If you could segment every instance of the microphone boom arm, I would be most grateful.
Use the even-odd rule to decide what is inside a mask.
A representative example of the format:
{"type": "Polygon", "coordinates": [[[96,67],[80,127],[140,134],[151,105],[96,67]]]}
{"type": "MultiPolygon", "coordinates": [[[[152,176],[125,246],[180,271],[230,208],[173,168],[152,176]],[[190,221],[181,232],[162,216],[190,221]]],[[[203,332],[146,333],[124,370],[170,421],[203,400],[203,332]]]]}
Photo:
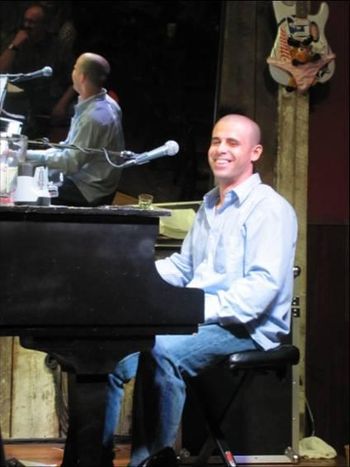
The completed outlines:
{"type": "Polygon", "coordinates": [[[156,158],[166,156],[172,156],[178,153],[179,147],[175,141],[168,141],[162,146],[151,151],[139,154],[127,150],[119,151],[109,151],[105,148],[84,148],[73,144],[55,143],[51,143],[45,138],[41,140],[29,141],[28,144],[44,145],[52,148],[77,150],[86,153],[94,153],[103,154],[109,164],[116,168],[124,168],[136,165],[142,165],[147,163],[156,158]],[[117,164],[110,160],[110,156],[118,157],[125,161],[124,162],[117,164]]]}
{"type": "Polygon", "coordinates": [[[123,159],[131,160],[137,156],[133,152],[124,150],[122,151],[108,151],[104,148],[95,148],[83,147],[71,144],[57,143],[53,143],[45,138],[41,140],[29,140],[27,145],[32,144],[39,146],[44,146],[47,148],[55,148],[60,150],[67,149],[79,151],[85,153],[96,153],[105,155],[107,159],[110,164],[117,168],[122,168],[124,164],[116,164],[112,162],[109,158],[109,156],[115,157],[119,157],[123,159]]]}
{"type": "Polygon", "coordinates": [[[46,66],[42,68],[42,69],[27,73],[7,74],[0,75],[0,78],[6,78],[9,82],[14,83],[30,80],[40,78],[46,78],[51,77],[53,73],[53,69],[49,66],[46,66]]]}

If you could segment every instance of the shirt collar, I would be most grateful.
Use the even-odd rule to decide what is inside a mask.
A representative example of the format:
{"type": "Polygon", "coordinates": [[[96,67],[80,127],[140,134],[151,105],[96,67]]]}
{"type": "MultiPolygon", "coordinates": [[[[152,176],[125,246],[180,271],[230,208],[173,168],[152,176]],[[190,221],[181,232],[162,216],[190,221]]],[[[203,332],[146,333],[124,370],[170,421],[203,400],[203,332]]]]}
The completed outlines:
{"type": "MultiPolygon", "coordinates": [[[[238,200],[239,204],[242,204],[252,191],[257,185],[262,183],[259,173],[255,173],[246,180],[228,192],[226,194],[226,200],[230,200],[230,204],[238,200]]],[[[218,187],[215,187],[204,196],[204,200],[205,204],[209,209],[215,206],[219,197],[219,191],[218,187]]]]}
{"type": "Polygon", "coordinates": [[[80,110],[88,106],[91,101],[100,99],[104,98],[107,93],[106,89],[102,89],[100,92],[84,100],[81,100],[80,96],[78,99],[78,102],[75,107],[80,110]]]}
{"type": "Polygon", "coordinates": [[[241,205],[250,194],[253,189],[258,185],[262,183],[261,180],[259,173],[255,173],[239,185],[232,190],[236,195],[238,199],[241,205]]]}

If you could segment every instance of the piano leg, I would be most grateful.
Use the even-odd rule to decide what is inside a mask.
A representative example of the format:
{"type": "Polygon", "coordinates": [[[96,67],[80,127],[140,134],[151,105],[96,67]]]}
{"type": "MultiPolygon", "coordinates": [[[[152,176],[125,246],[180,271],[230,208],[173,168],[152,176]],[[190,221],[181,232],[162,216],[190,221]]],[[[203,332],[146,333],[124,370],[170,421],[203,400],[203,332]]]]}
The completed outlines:
{"type": "Polygon", "coordinates": [[[113,467],[113,453],[111,448],[107,449],[102,445],[102,441],[104,426],[106,393],[107,391],[107,375],[83,375],[69,374],[69,399],[70,415],[69,426],[63,460],[62,467],[74,467],[78,466],[87,467],[113,467]],[[100,443],[95,441],[100,439],[100,443]]]}
{"type": "Polygon", "coordinates": [[[151,348],[154,343],[154,336],[132,338],[126,337],[111,338],[107,337],[91,338],[49,338],[29,336],[22,336],[20,340],[22,347],[43,351],[52,355],[69,374],[69,426],[63,460],[62,467],[112,467],[112,447],[104,447],[102,442],[104,426],[107,389],[107,376],[114,369],[117,362],[127,355],[133,352],[151,348]]]}

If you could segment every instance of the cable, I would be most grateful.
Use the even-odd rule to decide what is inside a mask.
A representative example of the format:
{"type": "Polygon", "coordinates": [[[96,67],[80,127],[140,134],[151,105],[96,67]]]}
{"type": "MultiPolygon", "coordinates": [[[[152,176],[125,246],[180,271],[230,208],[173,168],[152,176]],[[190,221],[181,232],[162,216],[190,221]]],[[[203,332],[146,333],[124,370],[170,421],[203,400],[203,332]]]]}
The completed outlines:
{"type": "Polygon", "coordinates": [[[315,422],[312,412],[311,408],[308,401],[306,397],[305,398],[305,403],[307,411],[308,419],[310,426],[311,432],[310,436],[315,436],[316,431],[315,422]]]}
{"type": "Polygon", "coordinates": [[[10,113],[4,110],[5,109],[0,109],[0,113],[5,115],[6,117],[11,118],[22,120],[26,119],[25,118],[24,116],[10,113]]]}
{"type": "MultiPolygon", "coordinates": [[[[312,412],[311,407],[305,394],[304,396],[306,411],[307,420],[306,420],[309,426],[309,431],[311,432],[309,436],[315,436],[316,430],[315,420],[312,412]]],[[[299,380],[301,386],[304,386],[303,381],[301,377],[299,380]]]]}
{"type": "MultiPolygon", "coordinates": [[[[102,148],[102,150],[104,153],[106,159],[108,163],[112,166],[116,168],[122,168],[124,164],[119,164],[119,165],[112,162],[109,157],[108,152],[105,148],[102,148]]],[[[129,161],[136,159],[133,157],[131,157],[127,160],[131,160],[129,161]]],[[[123,151],[123,153],[129,153],[129,151],[123,151]]]]}
{"type": "Polygon", "coordinates": [[[85,153],[94,152],[98,152],[102,151],[100,149],[88,148],[83,148],[77,145],[69,144],[56,143],[52,143],[46,138],[39,138],[41,139],[33,140],[29,140],[28,143],[29,144],[43,145],[52,148],[63,149],[67,149],[78,150],[85,153]]]}

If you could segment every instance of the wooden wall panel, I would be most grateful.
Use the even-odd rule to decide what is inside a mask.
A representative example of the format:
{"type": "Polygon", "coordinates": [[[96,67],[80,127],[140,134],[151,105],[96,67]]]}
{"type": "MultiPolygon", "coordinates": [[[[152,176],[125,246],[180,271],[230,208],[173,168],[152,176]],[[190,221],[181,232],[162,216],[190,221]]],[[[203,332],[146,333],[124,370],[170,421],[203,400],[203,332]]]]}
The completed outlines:
{"type": "Polygon", "coordinates": [[[55,390],[51,372],[46,366],[44,361],[46,354],[39,352],[24,349],[18,342],[18,338],[2,337],[0,341],[0,367],[1,375],[0,386],[1,390],[0,403],[0,416],[3,438],[43,438],[58,437],[58,421],[55,408],[55,390]]]}
{"type": "Polygon", "coordinates": [[[35,437],[41,438],[50,437],[57,437],[58,433],[58,427],[57,418],[55,412],[55,391],[51,372],[46,366],[44,361],[46,354],[41,352],[28,350],[21,347],[16,338],[13,357],[13,401],[12,418],[11,422],[12,426],[12,437],[28,438],[35,437]]]}
{"type": "Polygon", "coordinates": [[[261,157],[257,164],[257,169],[262,176],[264,182],[270,185],[274,186],[276,182],[275,177],[275,168],[277,152],[277,125],[278,115],[277,96],[278,86],[271,78],[266,60],[270,53],[274,41],[275,23],[271,2],[265,1],[256,1],[256,23],[255,46],[255,100],[254,117],[261,127],[263,148],[264,148],[263,157],[261,157]]]}
{"type": "Polygon", "coordinates": [[[12,385],[12,357],[13,337],[0,337],[0,420],[2,435],[4,438],[9,437],[11,425],[11,407],[12,385]]]}
{"type": "MultiPolygon", "coordinates": [[[[344,452],[344,445],[349,443],[349,225],[330,225],[310,224],[308,228],[308,262],[309,266],[308,283],[308,310],[307,321],[308,337],[306,341],[306,392],[315,423],[315,433],[336,449],[341,456],[344,452]]],[[[313,428],[309,424],[308,431],[313,428]]]]}

